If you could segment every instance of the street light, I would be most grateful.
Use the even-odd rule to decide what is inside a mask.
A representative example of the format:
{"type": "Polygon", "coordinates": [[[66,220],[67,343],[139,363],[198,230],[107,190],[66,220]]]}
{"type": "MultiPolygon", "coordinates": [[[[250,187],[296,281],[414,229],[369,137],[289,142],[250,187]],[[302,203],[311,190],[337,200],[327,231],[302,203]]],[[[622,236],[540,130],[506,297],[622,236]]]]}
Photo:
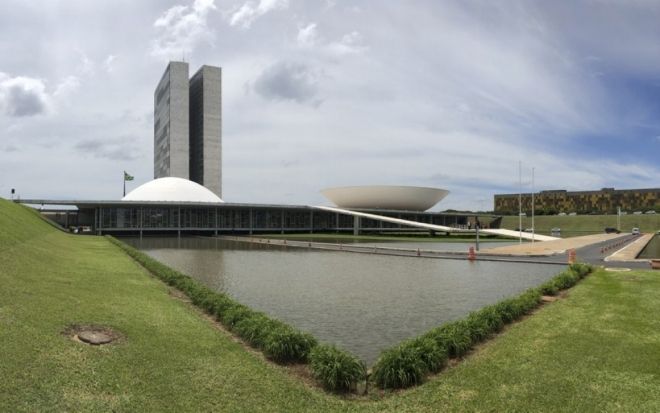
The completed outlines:
{"type": "Polygon", "coordinates": [[[519,161],[519,215],[518,213],[519,219],[519,243],[522,244],[522,172],[521,161],[519,161]]]}
{"type": "Polygon", "coordinates": [[[534,243],[535,239],[535,219],[534,221],[535,216],[535,212],[534,191],[534,173],[535,169],[536,168],[532,167],[532,181],[531,185],[532,195],[531,199],[532,201],[532,243],[534,243]]]}

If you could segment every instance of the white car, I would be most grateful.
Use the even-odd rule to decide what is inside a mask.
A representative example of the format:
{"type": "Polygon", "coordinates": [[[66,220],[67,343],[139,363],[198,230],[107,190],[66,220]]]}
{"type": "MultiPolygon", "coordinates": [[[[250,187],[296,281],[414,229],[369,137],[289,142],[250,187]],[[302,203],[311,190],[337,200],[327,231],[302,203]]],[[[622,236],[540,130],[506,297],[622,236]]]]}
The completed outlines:
{"type": "Polygon", "coordinates": [[[640,233],[640,232],[639,228],[635,227],[636,228],[632,228],[632,235],[639,235],[640,233]]]}

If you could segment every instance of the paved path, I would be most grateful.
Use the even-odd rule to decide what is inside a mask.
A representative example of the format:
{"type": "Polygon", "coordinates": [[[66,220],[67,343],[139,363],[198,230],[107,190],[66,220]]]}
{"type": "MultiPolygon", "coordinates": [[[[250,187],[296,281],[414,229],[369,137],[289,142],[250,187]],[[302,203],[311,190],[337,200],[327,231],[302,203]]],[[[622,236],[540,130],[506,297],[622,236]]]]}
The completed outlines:
{"type": "Polygon", "coordinates": [[[483,249],[482,253],[497,255],[534,256],[547,256],[561,254],[570,249],[576,249],[599,243],[611,241],[626,237],[626,234],[596,234],[592,235],[582,236],[539,242],[529,243],[529,242],[516,245],[483,249]]]}
{"type": "Polygon", "coordinates": [[[639,237],[633,242],[620,249],[604,259],[607,262],[648,262],[648,259],[637,259],[637,257],[654,236],[654,234],[645,234],[639,237]]]}
{"type": "MultiPolygon", "coordinates": [[[[567,249],[576,249],[577,261],[610,267],[649,268],[648,260],[620,261],[604,261],[610,254],[638,241],[641,237],[628,234],[597,234],[550,241],[530,243],[506,247],[500,247],[484,249],[476,253],[476,259],[482,261],[498,261],[566,265],[568,261],[567,249]]],[[[419,249],[391,248],[386,246],[350,244],[256,238],[243,236],[220,236],[221,239],[259,244],[269,244],[273,246],[316,249],[346,252],[429,258],[452,259],[464,260],[469,259],[467,252],[455,252],[419,249]]]]}

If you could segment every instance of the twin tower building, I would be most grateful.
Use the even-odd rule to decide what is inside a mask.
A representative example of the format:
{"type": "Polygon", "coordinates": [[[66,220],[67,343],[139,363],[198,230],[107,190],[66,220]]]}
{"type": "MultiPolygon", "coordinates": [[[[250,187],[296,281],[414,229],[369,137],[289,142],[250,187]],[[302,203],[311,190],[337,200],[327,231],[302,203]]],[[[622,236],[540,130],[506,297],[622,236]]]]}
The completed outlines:
{"type": "Polygon", "coordinates": [[[206,187],[218,196],[222,198],[221,163],[222,150],[221,141],[222,134],[221,95],[221,68],[207,65],[203,66],[189,79],[189,65],[185,62],[170,62],[167,67],[155,91],[154,100],[154,178],[177,177],[188,179],[206,187]]]}

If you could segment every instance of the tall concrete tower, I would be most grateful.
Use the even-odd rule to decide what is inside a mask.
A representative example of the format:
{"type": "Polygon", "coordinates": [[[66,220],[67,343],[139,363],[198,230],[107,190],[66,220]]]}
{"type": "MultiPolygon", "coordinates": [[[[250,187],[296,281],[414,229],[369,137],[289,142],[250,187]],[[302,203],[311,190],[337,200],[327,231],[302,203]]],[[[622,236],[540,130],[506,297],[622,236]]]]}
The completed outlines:
{"type": "Polygon", "coordinates": [[[222,141],[221,88],[221,68],[212,66],[204,65],[190,79],[189,131],[190,137],[190,179],[206,187],[220,197],[222,197],[222,141]]]}
{"type": "Polygon", "coordinates": [[[182,62],[170,62],[167,67],[155,91],[154,98],[154,178],[169,177],[178,177],[188,179],[190,175],[189,158],[189,96],[188,63],[182,62]]]}

